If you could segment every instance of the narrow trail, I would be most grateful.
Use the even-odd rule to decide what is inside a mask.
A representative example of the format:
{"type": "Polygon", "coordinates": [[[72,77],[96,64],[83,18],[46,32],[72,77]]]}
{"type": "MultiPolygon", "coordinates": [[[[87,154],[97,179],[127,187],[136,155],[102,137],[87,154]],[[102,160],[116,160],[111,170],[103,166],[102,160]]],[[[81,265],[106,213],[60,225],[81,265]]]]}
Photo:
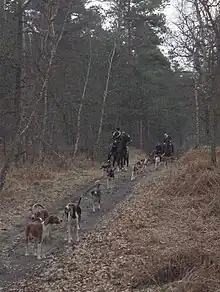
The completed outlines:
{"type": "MultiPolygon", "coordinates": [[[[12,287],[14,282],[19,283],[22,279],[39,274],[45,273],[44,268],[45,261],[52,261],[56,258],[56,254],[67,248],[74,248],[76,243],[69,247],[66,241],[64,241],[65,231],[62,224],[54,228],[53,229],[53,240],[52,244],[47,251],[47,255],[46,259],[40,261],[31,255],[27,257],[24,256],[24,228],[27,218],[22,218],[12,229],[0,232],[0,247],[1,251],[0,258],[0,291],[19,291],[13,288],[12,287]]],[[[65,205],[71,200],[77,200],[81,194],[83,196],[81,204],[82,212],[82,218],[80,234],[80,242],[83,241],[88,233],[93,231],[101,218],[106,219],[111,214],[110,211],[113,210],[116,205],[125,199],[131,193],[134,186],[142,180],[149,181],[149,183],[156,177],[160,176],[160,171],[153,172],[151,166],[133,182],[130,181],[131,172],[131,168],[126,172],[117,174],[113,188],[110,193],[106,188],[106,182],[104,178],[100,179],[102,186],[102,193],[101,210],[97,211],[93,214],[91,206],[91,199],[90,190],[93,185],[92,183],[83,186],[70,195],[53,205],[49,211],[56,213],[62,212],[65,205]]]]}

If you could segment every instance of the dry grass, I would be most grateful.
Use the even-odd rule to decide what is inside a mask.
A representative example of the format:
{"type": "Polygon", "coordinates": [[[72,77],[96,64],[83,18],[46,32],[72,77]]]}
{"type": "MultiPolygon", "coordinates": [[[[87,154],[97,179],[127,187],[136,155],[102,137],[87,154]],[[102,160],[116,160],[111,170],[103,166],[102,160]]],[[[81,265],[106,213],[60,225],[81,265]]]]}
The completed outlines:
{"type": "MultiPolygon", "coordinates": [[[[76,158],[73,163],[71,159],[59,160],[46,159],[43,165],[40,163],[35,163],[26,167],[24,166],[18,169],[14,166],[11,167],[7,177],[6,185],[3,192],[0,193],[0,198],[1,202],[0,207],[0,229],[7,228],[17,223],[29,213],[30,206],[34,203],[39,202],[48,208],[55,202],[60,201],[64,198],[72,193],[79,187],[101,177],[102,173],[99,162],[93,162],[84,156],[82,155],[76,158]]],[[[131,147],[130,151],[131,153],[131,161],[144,156],[143,151],[131,147]]]]}
{"type": "Polygon", "coordinates": [[[99,163],[90,161],[83,156],[79,156],[73,163],[71,160],[66,160],[61,162],[53,161],[45,161],[44,164],[36,163],[28,166],[24,166],[18,169],[12,166],[8,174],[4,190],[0,194],[0,198],[1,202],[0,207],[0,228],[7,228],[22,217],[24,217],[24,211],[27,212],[32,204],[36,202],[39,202],[48,207],[55,201],[60,200],[72,192],[81,185],[86,183],[101,176],[101,172],[99,168],[99,163]]]}
{"type": "Polygon", "coordinates": [[[135,189],[133,198],[123,203],[113,214],[112,220],[101,230],[89,235],[86,241],[68,255],[65,253],[59,257],[56,262],[48,266],[48,271],[40,280],[40,285],[36,280],[25,283],[26,291],[76,291],[104,291],[108,292],[113,291],[172,292],[218,292],[220,287],[220,201],[219,197],[220,169],[214,169],[208,165],[206,151],[199,150],[190,152],[181,159],[181,166],[178,170],[164,177],[162,182],[155,183],[150,186],[143,184],[135,189]]]}

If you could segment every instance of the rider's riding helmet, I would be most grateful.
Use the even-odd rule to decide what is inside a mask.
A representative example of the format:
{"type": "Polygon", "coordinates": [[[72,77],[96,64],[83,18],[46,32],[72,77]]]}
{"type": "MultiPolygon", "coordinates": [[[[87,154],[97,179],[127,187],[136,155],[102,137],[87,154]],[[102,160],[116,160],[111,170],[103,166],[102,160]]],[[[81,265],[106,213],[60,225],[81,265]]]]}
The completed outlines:
{"type": "Polygon", "coordinates": [[[118,139],[121,135],[120,129],[119,126],[116,130],[116,131],[113,132],[113,137],[114,139],[118,139]]]}
{"type": "Polygon", "coordinates": [[[165,132],[164,137],[167,138],[168,136],[167,132],[166,134],[165,132]]]}

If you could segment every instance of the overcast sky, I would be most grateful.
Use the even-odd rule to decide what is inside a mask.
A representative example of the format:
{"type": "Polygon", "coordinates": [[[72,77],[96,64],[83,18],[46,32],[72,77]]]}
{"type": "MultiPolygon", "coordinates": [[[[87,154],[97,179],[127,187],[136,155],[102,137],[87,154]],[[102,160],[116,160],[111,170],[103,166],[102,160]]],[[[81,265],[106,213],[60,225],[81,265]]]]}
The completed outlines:
{"type": "Polygon", "coordinates": [[[175,19],[176,13],[176,11],[175,7],[177,0],[170,0],[170,4],[168,5],[167,6],[164,11],[165,14],[167,18],[168,23],[172,26],[172,21],[176,20],[175,19]]]}
{"type": "MultiPolygon", "coordinates": [[[[169,5],[167,5],[164,11],[164,12],[166,16],[167,21],[167,25],[172,29],[174,28],[174,26],[172,22],[175,22],[176,15],[177,13],[175,7],[178,0],[170,0],[170,1],[169,5]]],[[[107,9],[108,7],[108,5],[102,2],[104,1],[101,0],[91,0],[90,4],[87,6],[96,5],[100,5],[104,8],[102,9],[107,9]]],[[[167,55],[168,47],[164,44],[165,45],[161,46],[160,47],[165,55],[167,55]]]]}
{"type": "MultiPolygon", "coordinates": [[[[174,20],[175,16],[175,7],[174,7],[177,1],[178,0],[170,0],[170,4],[165,8],[164,12],[167,18],[167,21],[170,23],[174,20]]],[[[101,5],[104,9],[106,8],[107,10],[108,6],[108,5],[102,2],[104,1],[100,0],[93,0],[95,1],[91,1],[89,6],[92,5],[101,5]]]]}

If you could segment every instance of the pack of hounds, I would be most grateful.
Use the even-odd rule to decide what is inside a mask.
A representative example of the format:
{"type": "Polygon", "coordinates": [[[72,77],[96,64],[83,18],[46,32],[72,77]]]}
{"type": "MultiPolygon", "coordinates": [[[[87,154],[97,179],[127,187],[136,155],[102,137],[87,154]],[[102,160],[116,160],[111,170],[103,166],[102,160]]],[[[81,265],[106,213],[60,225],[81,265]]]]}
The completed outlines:
{"type": "MultiPolygon", "coordinates": [[[[30,209],[31,213],[30,219],[26,226],[25,231],[25,256],[29,256],[29,244],[30,240],[34,239],[34,255],[37,256],[37,259],[45,258],[47,256],[43,252],[48,242],[52,243],[52,235],[51,231],[53,225],[61,224],[63,222],[67,233],[67,237],[65,239],[69,244],[73,241],[72,234],[73,225],[75,225],[74,231],[75,229],[76,242],[80,241],[79,240],[79,232],[80,228],[81,216],[82,211],[80,205],[82,199],[81,195],[77,203],[70,202],[65,206],[61,216],[57,216],[52,214],[39,203],[35,203],[30,209]]],[[[101,202],[101,198],[100,181],[96,181],[94,186],[90,193],[92,200],[92,209],[94,213],[96,210],[96,206],[100,211],[101,202]]]]}
{"type": "MultiPolygon", "coordinates": [[[[25,255],[28,256],[29,254],[29,243],[30,239],[34,239],[34,255],[37,256],[37,259],[45,258],[45,253],[41,252],[43,251],[42,245],[46,245],[50,241],[51,243],[52,239],[51,230],[53,225],[59,224],[63,222],[66,229],[68,245],[72,242],[72,225],[75,224],[75,229],[76,241],[79,242],[79,232],[80,228],[81,216],[82,211],[80,206],[82,195],[76,204],[72,202],[69,203],[65,206],[61,216],[59,217],[55,215],[50,214],[41,204],[35,203],[31,208],[31,215],[30,220],[27,224],[25,230],[25,255]]],[[[143,158],[134,163],[132,167],[131,180],[132,182],[136,178],[139,173],[143,172],[146,167],[150,164],[154,163],[154,169],[156,170],[161,163],[164,162],[165,166],[167,166],[167,161],[166,159],[163,161],[163,157],[160,155],[154,155],[153,157],[143,158]]],[[[112,189],[114,183],[116,167],[112,167],[110,159],[108,161],[102,164],[100,168],[102,169],[107,182],[107,189],[112,189]]],[[[90,193],[92,201],[92,209],[94,213],[96,210],[96,205],[99,211],[101,207],[101,196],[100,181],[96,181],[94,186],[90,193]]]]}

